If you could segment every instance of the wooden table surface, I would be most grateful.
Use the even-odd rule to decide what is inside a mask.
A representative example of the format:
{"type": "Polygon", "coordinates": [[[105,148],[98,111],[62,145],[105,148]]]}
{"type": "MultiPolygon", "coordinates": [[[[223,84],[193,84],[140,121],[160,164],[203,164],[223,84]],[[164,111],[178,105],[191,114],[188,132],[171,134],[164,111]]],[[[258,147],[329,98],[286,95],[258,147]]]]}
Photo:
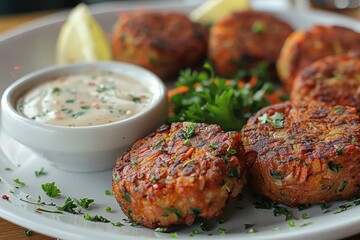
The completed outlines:
{"type": "MultiPolygon", "coordinates": [[[[14,239],[18,240],[27,239],[39,240],[43,240],[54,239],[34,232],[31,237],[25,236],[25,228],[19,226],[9,222],[1,218],[0,219],[0,240],[10,240],[14,239]]],[[[16,26],[26,22],[46,15],[53,12],[39,12],[27,14],[16,15],[4,16],[0,17],[0,32],[11,29],[16,26]]],[[[359,25],[360,23],[360,8],[353,10],[339,10],[335,11],[335,12],[359,19],[359,25]]],[[[360,234],[357,235],[346,239],[347,240],[360,240],[360,234]]]]}

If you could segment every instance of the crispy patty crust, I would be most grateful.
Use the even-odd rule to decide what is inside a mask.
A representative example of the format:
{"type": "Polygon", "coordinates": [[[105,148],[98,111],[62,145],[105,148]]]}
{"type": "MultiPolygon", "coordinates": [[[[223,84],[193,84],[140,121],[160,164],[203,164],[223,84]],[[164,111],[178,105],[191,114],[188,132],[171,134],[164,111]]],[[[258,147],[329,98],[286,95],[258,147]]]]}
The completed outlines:
{"type": "Polygon", "coordinates": [[[262,110],[249,120],[244,128],[242,137],[249,169],[249,182],[258,193],[266,196],[272,200],[292,207],[304,204],[316,204],[353,197],[360,195],[360,119],[355,108],[340,105],[330,106],[324,103],[315,101],[311,102],[288,102],[270,106],[262,110]]]}
{"type": "Polygon", "coordinates": [[[186,122],[162,126],[154,133],[138,141],[118,160],[113,172],[113,178],[112,183],[114,195],[124,213],[132,220],[142,225],[150,228],[165,227],[177,224],[192,225],[196,216],[207,218],[214,218],[220,215],[228,200],[236,197],[241,191],[243,186],[246,182],[246,167],[244,151],[241,141],[241,135],[237,132],[223,132],[219,126],[186,122]]]}
{"type": "Polygon", "coordinates": [[[112,48],[114,59],[139,65],[152,71],[164,80],[166,80],[176,75],[180,69],[188,67],[193,67],[205,60],[207,47],[205,30],[198,24],[190,21],[186,15],[178,12],[155,12],[137,11],[122,14],[113,29],[112,48]]]}
{"type": "Polygon", "coordinates": [[[315,62],[304,68],[298,75],[295,80],[291,95],[291,101],[306,100],[310,101],[315,100],[325,102],[334,105],[345,105],[355,107],[360,111],[360,55],[357,56],[355,55],[343,56],[329,56],[315,62]]]}
{"type": "Polygon", "coordinates": [[[281,51],[277,63],[277,70],[279,77],[283,83],[286,89],[290,94],[294,80],[301,69],[317,60],[327,56],[336,55],[343,55],[353,50],[355,51],[360,49],[360,33],[354,31],[348,28],[336,26],[326,26],[316,25],[307,31],[302,30],[294,32],[287,38],[281,51]]]}
{"type": "Polygon", "coordinates": [[[270,63],[275,62],[278,56],[284,42],[287,37],[293,30],[291,26],[279,19],[263,12],[253,11],[236,12],[231,15],[224,18],[214,24],[210,31],[209,42],[209,48],[208,52],[210,60],[212,61],[218,74],[224,76],[230,76],[234,74],[240,69],[246,67],[253,67],[261,61],[266,61],[270,63]]]}

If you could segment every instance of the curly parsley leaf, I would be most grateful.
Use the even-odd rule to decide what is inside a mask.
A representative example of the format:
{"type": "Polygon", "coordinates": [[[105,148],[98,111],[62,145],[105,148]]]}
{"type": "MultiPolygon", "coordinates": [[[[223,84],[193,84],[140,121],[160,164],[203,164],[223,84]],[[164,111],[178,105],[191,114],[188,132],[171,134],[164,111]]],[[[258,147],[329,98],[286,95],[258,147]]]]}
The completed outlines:
{"type": "Polygon", "coordinates": [[[55,184],[55,182],[50,182],[52,183],[46,183],[42,184],[42,188],[46,195],[50,197],[56,197],[60,196],[61,191],[60,190],[55,184]]]}
{"type": "Polygon", "coordinates": [[[270,124],[276,128],[283,128],[283,125],[284,115],[280,113],[277,112],[274,114],[270,117],[269,118],[267,113],[266,113],[258,117],[258,120],[263,124],[269,123],[270,124]]]}
{"type": "Polygon", "coordinates": [[[111,222],[110,220],[102,216],[98,215],[92,216],[89,214],[85,214],[84,217],[84,219],[88,221],[99,222],[107,223],[111,222]]]}
{"type": "Polygon", "coordinates": [[[89,205],[94,202],[94,199],[82,198],[79,200],[75,199],[76,203],[81,207],[85,209],[87,209],[91,206],[89,205]]]}
{"type": "Polygon", "coordinates": [[[17,178],[13,180],[14,182],[23,187],[27,185],[26,184],[17,178]]]}
{"type": "Polygon", "coordinates": [[[247,119],[262,108],[270,104],[265,98],[265,94],[270,92],[273,89],[271,83],[267,82],[268,74],[266,74],[266,64],[261,64],[252,70],[242,71],[237,75],[242,79],[250,79],[252,76],[257,78],[256,84],[252,86],[248,83],[244,84],[240,84],[238,79],[229,80],[215,76],[214,71],[210,64],[205,64],[202,71],[194,71],[187,69],[181,72],[176,84],[179,87],[185,87],[188,91],[174,94],[171,98],[170,107],[172,113],[168,119],[169,123],[182,121],[198,122],[202,122],[220,125],[225,130],[241,130],[242,126],[246,123],[247,119]]]}
{"type": "Polygon", "coordinates": [[[77,205],[73,202],[75,201],[70,198],[70,197],[68,198],[67,198],[63,206],[58,206],[57,208],[58,210],[68,212],[73,214],[77,214],[79,212],[77,212],[73,209],[77,208],[77,205]]]}

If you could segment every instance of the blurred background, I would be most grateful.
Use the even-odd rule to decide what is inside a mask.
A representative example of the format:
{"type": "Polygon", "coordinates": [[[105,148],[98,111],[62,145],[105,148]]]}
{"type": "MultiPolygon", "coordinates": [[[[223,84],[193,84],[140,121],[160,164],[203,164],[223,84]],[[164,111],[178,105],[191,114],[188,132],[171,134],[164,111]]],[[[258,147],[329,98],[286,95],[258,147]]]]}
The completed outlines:
{"type": "MultiPolygon", "coordinates": [[[[22,13],[48,10],[69,8],[73,7],[81,2],[88,4],[110,1],[112,0],[0,0],[0,15],[5,15],[22,13]]],[[[308,2],[319,7],[331,9],[344,9],[355,8],[360,7],[360,0],[312,0],[308,1],[304,0],[270,0],[273,1],[287,1],[298,4],[303,4],[303,2],[308,2]]],[[[116,0],[119,1],[124,1],[122,0],[116,0]]],[[[265,1],[270,1],[268,0],[262,0],[265,1]]],[[[131,1],[137,1],[133,0],[131,1]]],[[[166,1],[172,1],[168,0],[166,1]]],[[[244,1],[240,0],[238,1],[244,1]]]]}
{"type": "MultiPolygon", "coordinates": [[[[59,9],[70,8],[82,2],[88,4],[103,2],[109,1],[111,0],[0,0],[0,15],[16,14],[23,13],[39,11],[59,9]]],[[[120,1],[122,0],[117,0],[120,1]]]]}

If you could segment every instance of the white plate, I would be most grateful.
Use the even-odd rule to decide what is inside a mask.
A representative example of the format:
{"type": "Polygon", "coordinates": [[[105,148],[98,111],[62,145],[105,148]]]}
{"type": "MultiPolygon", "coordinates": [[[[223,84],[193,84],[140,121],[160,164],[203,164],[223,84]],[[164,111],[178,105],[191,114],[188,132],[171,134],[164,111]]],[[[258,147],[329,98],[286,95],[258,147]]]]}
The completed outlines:
{"type": "MultiPolygon", "coordinates": [[[[115,222],[123,220],[124,216],[113,197],[104,194],[106,189],[111,189],[111,171],[84,174],[65,172],[58,170],[50,165],[43,159],[10,138],[1,130],[0,135],[1,150],[0,163],[0,196],[6,193],[10,198],[10,202],[0,198],[0,216],[15,223],[38,232],[55,237],[65,239],[148,239],[170,237],[167,233],[158,233],[142,227],[131,227],[127,222],[124,227],[115,227],[110,224],[85,221],[82,215],[40,213],[35,212],[36,206],[20,201],[28,195],[35,201],[40,194],[45,202],[53,201],[58,204],[62,205],[67,197],[80,198],[86,197],[95,199],[95,203],[88,213],[102,215],[115,222]],[[56,182],[62,192],[61,198],[51,199],[45,196],[41,188],[41,184],[52,181],[56,182]],[[18,178],[27,185],[16,190],[13,180],[18,178]],[[36,177],[34,173],[42,167],[49,173],[45,176],[36,177]],[[106,206],[110,206],[113,210],[110,214],[104,211],[106,206]],[[12,171],[5,170],[9,166],[12,171]]],[[[324,214],[318,205],[303,211],[291,209],[298,218],[295,227],[289,227],[283,216],[275,218],[271,210],[255,209],[253,205],[255,198],[248,194],[242,200],[233,203],[227,207],[224,214],[225,224],[215,223],[213,229],[209,232],[204,232],[200,229],[198,221],[193,227],[177,229],[178,238],[188,238],[191,230],[198,229],[200,233],[191,239],[208,238],[210,232],[213,238],[233,239],[335,239],[352,235],[360,232],[360,206],[353,207],[339,214],[333,214],[342,202],[332,203],[331,212],[324,214]],[[244,224],[256,224],[252,227],[258,232],[250,234],[245,231],[244,224]],[[219,235],[219,228],[224,228],[228,232],[224,235],[219,235]],[[305,220],[300,217],[305,212],[311,217],[305,220]],[[312,222],[312,224],[301,227],[302,224],[312,222]],[[277,232],[272,230],[278,228],[277,232]]],[[[7,33],[0,38],[0,94],[12,82],[24,74],[41,67],[53,64],[55,43],[58,33],[67,13],[63,12],[43,18],[7,33]]],[[[287,21],[296,28],[307,28],[316,23],[339,25],[347,26],[360,31],[360,24],[355,20],[338,15],[317,11],[299,11],[289,8],[262,5],[257,0],[255,8],[267,11],[287,21]]],[[[165,9],[181,11],[188,11],[194,8],[197,1],[171,1],[150,3],[136,2],[129,3],[106,3],[93,6],[93,13],[106,31],[110,33],[112,25],[115,21],[119,12],[138,8],[147,9],[165,9]]]]}

